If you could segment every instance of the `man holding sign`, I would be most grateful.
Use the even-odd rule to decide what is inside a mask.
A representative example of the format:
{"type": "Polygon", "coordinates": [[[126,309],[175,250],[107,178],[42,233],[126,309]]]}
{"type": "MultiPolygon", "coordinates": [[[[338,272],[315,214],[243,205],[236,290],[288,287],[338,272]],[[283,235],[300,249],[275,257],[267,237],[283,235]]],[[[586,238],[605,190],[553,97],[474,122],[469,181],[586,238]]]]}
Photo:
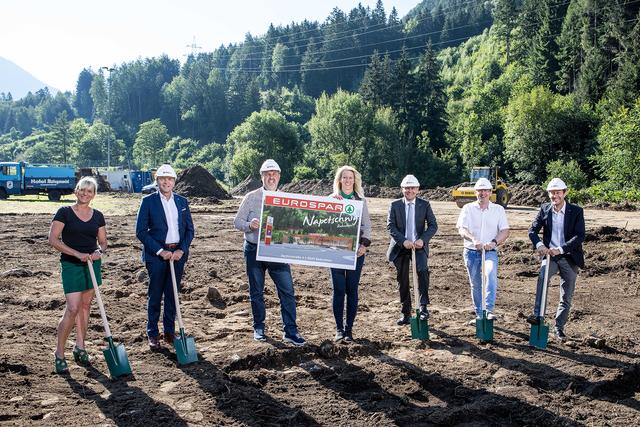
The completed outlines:
{"type": "Polygon", "coordinates": [[[260,223],[260,216],[262,207],[263,191],[276,191],[279,182],[281,169],[273,159],[267,159],[262,165],[260,170],[263,186],[245,195],[234,221],[234,227],[245,233],[244,251],[253,319],[254,339],[258,341],[266,341],[265,328],[266,313],[264,295],[265,273],[268,272],[276,286],[280,302],[284,333],[283,340],[297,346],[302,346],[306,343],[304,339],[298,332],[296,322],[296,304],[290,266],[285,263],[260,261],[256,260],[260,223]]]}

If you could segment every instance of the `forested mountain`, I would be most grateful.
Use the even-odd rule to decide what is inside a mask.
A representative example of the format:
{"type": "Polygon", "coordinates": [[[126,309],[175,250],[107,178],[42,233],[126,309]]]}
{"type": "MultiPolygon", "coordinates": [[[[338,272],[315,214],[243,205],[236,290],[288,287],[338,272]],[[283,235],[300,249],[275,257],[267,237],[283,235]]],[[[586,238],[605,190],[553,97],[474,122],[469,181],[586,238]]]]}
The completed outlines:
{"type": "MultiPolygon", "coordinates": [[[[613,135],[634,135],[640,82],[640,26],[638,22],[639,0],[424,0],[404,17],[385,9],[381,0],[374,8],[359,6],[348,12],[335,8],[323,22],[303,22],[269,28],[260,36],[247,35],[244,41],[189,57],[184,64],[167,57],[140,59],[109,70],[83,70],[74,93],[54,96],[42,90],[19,101],[0,98],[0,158],[39,161],[73,161],[85,165],[128,164],[151,167],[160,161],[172,161],[178,168],[201,162],[219,177],[234,183],[255,171],[255,165],[268,156],[280,160],[287,171],[284,178],[325,177],[339,164],[351,163],[361,170],[367,182],[396,185],[399,177],[413,171],[426,186],[457,182],[475,164],[500,165],[510,180],[540,183],[551,173],[573,172],[570,182],[578,186],[613,186],[616,181],[637,189],[637,182],[612,178],[607,160],[624,155],[637,158],[638,143],[606,140],[613,135]]],[[[623,175],[637,173],[638,165],[630,164],[623,175]]]]}

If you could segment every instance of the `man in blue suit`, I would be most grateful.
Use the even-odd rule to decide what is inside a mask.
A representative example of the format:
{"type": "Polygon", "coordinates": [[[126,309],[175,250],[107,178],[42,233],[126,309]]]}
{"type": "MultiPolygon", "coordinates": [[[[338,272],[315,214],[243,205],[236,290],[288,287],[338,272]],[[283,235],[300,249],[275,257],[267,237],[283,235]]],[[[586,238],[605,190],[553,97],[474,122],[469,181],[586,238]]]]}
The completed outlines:
{"type": "Polygon", "coordinates": [[[397,279],[401,305],[402,317],[395,323],[399,326],[409,324],[412,310],[409,281],[410,271],[409,267],[413,252],[415,249],[416,267],[418,279],[420,314],[420,320],[426,320],[429,316],[427,308],[429,301],[429,273],[427,259],[429,255],[429,242],[436,232],[438,227],[436,219],[429,202],[418,197],[419,183],[415,175],[406,175],[400,184],[404,197],[393,201],[389,208],[387,222],[387,226],[390,236],[390,241],[387,253],[388,261],[394,263],[397,271],[397,279]]]}
{"type": "Polygon", "coordinates": [[[175,322],[176,310],[169,261],[173,258],[177,284],[179,289],[191,242],[194,236],[194,227],[187,199],[172,192],[177,176],[171,165],[164,164],[157,169],[156,176],[158,191],[143,198],[137,217],[136,236],[143,244],[142,259],[146,266],[149,275],[147,336],[151,350],[157,350],[161,347],[158,328],[162,299],[164,294],[164,313],[163,317],[164,339],[168,344],[172,344],[175,338],[175,322]]]}
{"type": "MultiPolygon", "coordinates": [[[[564,329],[568,319],[579,268],[584,268],[584,256],[582,247],[585,237],[585,225],[583,209],[578,206],[565,201],[568,186],[559,178],[554,178],[548,183],[547,190],[551,203],[543,204],[528,231],[529,237],[537,252],[542,258],[551,255],[549,269],[549,279],[558,272],[560,276],[560,299],[555,319],[555,335],[561,342],[566,340],[564,329]],[[538,233],[543,228],[543,237],[541,241],[538,233]]],[[[543,261],[538,279],[534,314],[526,318],[530,324],[538,324],[537,316],[543,315],[540,311],[545,265],[546,260],[543,261]]]]}

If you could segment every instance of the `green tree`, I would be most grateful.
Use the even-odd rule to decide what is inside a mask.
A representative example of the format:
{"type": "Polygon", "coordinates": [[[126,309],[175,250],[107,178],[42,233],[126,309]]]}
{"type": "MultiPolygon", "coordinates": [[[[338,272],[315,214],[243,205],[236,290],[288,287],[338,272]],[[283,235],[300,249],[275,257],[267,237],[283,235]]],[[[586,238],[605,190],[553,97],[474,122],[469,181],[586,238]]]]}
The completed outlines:
{"type": "Polygon", "coordinates": [[[93,117],[93,101],[91,95],[91,87],[94,74],[89,70],[83,69],[79,75],[76,86],[76,89],[73,104],[79,117],[81,117],[88,121],[91,121],[93,117]]]}
{"type": "Polygon", "coordinates": [[[550,180],[556,177],[561,178],[571,190],[580,190],[586,188],[588,185],[588,179],[586,174],[582,170],[577,161],[571,160],[567,162],[560,160],[554,160],[547,164],[546,170],[547,172],[547,180],[543,186],[546,188],[546,186],[550,180]]]}
{"type": "Polygon", "coordinates": [[[543,182],[546,177],[546,165],[551,161],[560,159],[567,161],[575,159],[584,170],[589,166],[588,158],[595,150],[593,137],[595,126],[594,114],[587,108],[578,104],[574,97],[554,94],[546,87],[537,86],[532,91],[513,97],[506,109],[504,142],[505,146],[505,156],[512,164],[519,180],[535,183],[543,182]]]}
{"type": "Polygon", "coordinates": [[[61,158],[63,163],[67,163],[68,157],[68,150],[71,141],[70,124],[67,117],[67,112],[63,110],[59,115],[51,129],[52,136],[51,137],[51,141],[55,147],[60,147],[62,154],[61,158]]]}
{"type": "Polygon", "coordinates": [[[109,126],[97,120],[93,125],[89,126],[85,134],[75,147],[74,151],[76,155],[75,160],[78,166],[101,166],[122,164],[125,154],[125,148],[123,140],[117,140],[114,130],[109,126]]]}
{"type": "Polygon", "coordinates": [[[305,149],[305,165],[317,169],[319,177],[328,177],[336,168],[345,164],[352,165],[361,172],[365,181],[369,183],[380,183],[384,177],[394,174],[398,170],[397,161],[400,157],[397,152],[401,140],[397,130],[397,123],[390,109],[376,110],[374,106],[365,102],[360,95],[340,90],[332,96],[322,95],[317,102],[316,113],[309,122],[308,126],[312,141],[305,149]]]}
{"type": "Polygon", "coordinates": [[[618,189],[640,189],[640,97],[632,108],[622,107],[604,122],[597,137],[599,144],[599,153],[593,157],[601,176],[606,179],[611,187],[618,189]]]}
{"type": "Polygon", "coordinates": [[[232,182],[238,182],[249,175],[256,176],[261,162],[268,158],[273,158],[278,162],[282,170],[280,179],[284,183],[290,181],[293,175],[293,169],[300,155],[301,146],[299,136],[295,125],[287,121],[283,115],[275,111],[264,110],[259,112],[254,112],[241,124],[236,127],[229,135],[227,139],[227,159],[229,166],[229,177],[232,182]]]}
{"type": "Polygon", "coordinates": [[[143,167],[157,167],[164,158],[164,150],[166,145],[170,138],[168,134],[166,126],[158,119],[154,119],[141,124],[139,130],[136,135],[135,141],[133,147],[133,156],[135,163],[143,167]]]}

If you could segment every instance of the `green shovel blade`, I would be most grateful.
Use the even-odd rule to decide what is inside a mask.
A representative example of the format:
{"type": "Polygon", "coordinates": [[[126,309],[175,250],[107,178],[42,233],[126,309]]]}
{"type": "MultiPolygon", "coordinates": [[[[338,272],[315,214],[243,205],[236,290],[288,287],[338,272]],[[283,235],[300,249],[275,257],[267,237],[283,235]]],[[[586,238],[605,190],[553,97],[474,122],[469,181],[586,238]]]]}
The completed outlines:
{"type": "Polygon", "coordinates": [[[420,314],[420,310],[416,310],[416,316],[411,318],[410,322],[411,326],[411,335],[412,339],[429,340],[429,331],[428,320],[420,320],[419,316],[420,314]]]}
{"type": "Polygon", "coordinates": [[[116,378],[122,376],[132,374],[125,347],[121,344],[114,344],[112,337],[106,338],[107,346],[103,351],[104,356],[110,373],[112,378],[116,378]]]}
{"type": "Polygon", "coordinates": [[[547,349],[549,330],[549,326],[544,324],[544,321],[542,317],[538,317],[538,323],[531,326],[531,330],[529,340],[529,344],[534,347],[541,349],[547,349]]]}
{"type": "Polygon", "coordinates": [[[175,338],[174,342],[174,346],[179,366],[180,365],[184,365],[196,362],[198,361],[198,355],[196,349],[195,342],[195,338],[186,336],[183,329],[180,329],[180,334],[175,338]]]}
{"type": "Polygon", "coordinates": [[[487,319],[486,314],[484,310],[482,319],[476,319],[476,337],[481,341],[493,341],[493,320],[487,319]]]}

